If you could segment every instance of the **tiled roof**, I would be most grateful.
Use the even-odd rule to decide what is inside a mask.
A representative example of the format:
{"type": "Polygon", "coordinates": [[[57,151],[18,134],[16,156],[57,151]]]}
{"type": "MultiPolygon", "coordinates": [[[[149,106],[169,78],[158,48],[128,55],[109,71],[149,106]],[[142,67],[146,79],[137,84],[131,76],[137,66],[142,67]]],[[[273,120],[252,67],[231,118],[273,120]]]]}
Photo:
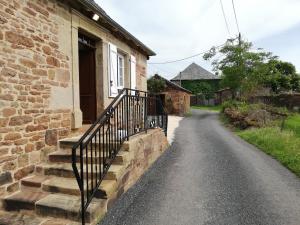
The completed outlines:
{"type": "Polygon", "coordinates": [[[218,76],[206,70],[200,66],[195,63],[193,63],[190,65],[184,70],[171,80],[171,81],[186,80],[208,80],[221,79],[218,76]]]}
{"type": "Polygon", "coordinates": [[[171,86],[176,89],[178,89],[182,91],[186,92],[190,94],[192,94],[192,92],[180,86],[173,82],[168,80],[161,76],[157,74],[155,74],[154,77],[156,79],[160,79],[165,81],[167,85],[171,86]]]}

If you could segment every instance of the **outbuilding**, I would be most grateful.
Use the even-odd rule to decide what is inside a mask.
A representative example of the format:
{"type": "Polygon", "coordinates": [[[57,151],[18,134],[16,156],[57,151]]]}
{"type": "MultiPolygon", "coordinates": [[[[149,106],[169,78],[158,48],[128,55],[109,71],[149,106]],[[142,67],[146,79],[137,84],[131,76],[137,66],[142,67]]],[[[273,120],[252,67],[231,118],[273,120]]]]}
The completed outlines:
{"type": "Polygon", "coordinates": [[[180,86],[175,83],[168,80],[157,74],[156,74],[151,78],[154,79],[159,79],[165,82],[165,86],[164,88],[159,94],[165,108],[169,114],[183,116],[190,111],[190,98],[192,94],[190,91],[180,86]]]}

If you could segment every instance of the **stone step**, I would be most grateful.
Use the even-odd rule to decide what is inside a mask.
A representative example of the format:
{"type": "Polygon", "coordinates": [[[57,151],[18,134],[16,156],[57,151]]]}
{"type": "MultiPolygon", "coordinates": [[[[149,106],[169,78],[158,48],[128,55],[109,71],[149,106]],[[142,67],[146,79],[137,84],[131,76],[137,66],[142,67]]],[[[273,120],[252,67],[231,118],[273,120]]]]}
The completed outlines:
{"type": "MultiPolygon", "coordinates": [[[[38,215],[46,217],[47,216],[66,219],[74,221],[80,221],[81,219],[80,210],[81,212],[81,201],[80,196],[69,195],[63,194],[50,194],[42,199],[36,202],[36,212],[38,215]]],[[[98,199],[94,198],[90,204],[85,215],[86,221],[88,223],[96,221],[102,217],[106,213],[107,209],[107,199],[98,199]]]]}
{"type": "MultiPolygon", "coordinates": [[[[114,144],[123,144],[119,141],[121,140],[115,140],[115,139],[111,137],[111,140],[109,140],[104,137],[104,142],[102,137],[100,137],[101,140],[99,141],[98,135],[97,137],[92,140],[93,141],[89,140],[89,143],[91,143],[98,148],[107,148],[105,147],[109,144],[113,145],[114,144]]],[[[80,139],[80,137],[74,137],[70,138],[66,138],[59,140],[59,144],[61,148],[72,148],[80,139]]],[[[83,144],[86,141],[88,141],[89,136],[84,140],[83,144]]]]}
{"type": "Polygon", "coordinates": [[[57,193],[59,193],[71,195],[80,195],[80,190],[76,179],[74,178],[55,177],[53,177],[48,180],[42,183],[42,190],[46,192],[57,193]]]}
{"type": "MultiPolygon", "coordinates": [[[[46,164],[38,165],[36,170],[41,171],[42,175],[62,177],[69,178],[75,178],[72,166],[70,163],[60,163],[56,164],[52,163],[54,164],[46,164]]],[[[111,165],[104,179],[107,180],[117,180],[121,177],[124,170],[125,170],[125,166],[121,165],[111,165]]],[[[91,165],[88,165],[88,174],[90,179],[92,175],[95,176],[97,175],[96,170],[96,165],[93,165],[93,174],[91,171],[91,165]]],[[[84,175],[86,175],[86,168],[85,163],[84,168],[84,175]]],[[[99,167],[97,167],[97,171],[99,174],[99,167]]],[[[80,168],[80,164],[77,164],[77,167],[80,168]]]]}
{"type": "Polygon", "coordinates": [[[25,187],[36,188],[40,188],[42,187],[42,183],[48,179],[49,178],[45,176],[33,175],[35,176],[27,177],[21,180],[21,185],[25,187]]]}
{"type": "MultiPolygon", "coordinates": [[[[49,159],[49,162],[54,163],[71,163],[72,161],[72,150],[68,149],[69,150],[61,150],[51,153],[48,155],[49,159]]],[[[99,163],[100,159],[102,163],[102,156],[103,152],[93,152],[93,157],[91,157],[91,152],[88,153],[88,159],[85,157],[86,155],[84,151],[84,161],[89,163],[93,160],[94,163],[99,163]],[[94,155],[97,154],[97,157],[94,155]],[[101,156],[98,155],[102,154],[101,155],[101,156]]],[[[120,165],[121,165],[126,162],[126,157],[128,154],[128,152],[122,151],[120,151],[117,155],[115,159],[113,160],[113,164],[120,165]]],[[[76,162],[79,163],[80,161],[80,157],[79,152],[77,152],[76,157],[76,162]]]]}
{"type": "MultiPolygon", "coordinates": [[[[43,183],[42,188],[43,191],[54,193],[59,193],[71,195],[75,195],[79,196],[80,194],[80,190],[77,182],[76,179],[72,178],[54,177],[53,177],[43,183]]],[[[96,193],[95,197],[100,198],[108,198],[113,195],[116,190],[117,184],[117,182],[113,180],[103,180],[100,185],[99,191],[100,192],[96,193]]]]}
{"type": "Polygon", "coordinates": [[[48,194],[40,191],[27,191],[23,190],[25,191],[20,191],[12,195],[7,197],[3,200],[4,208],[8,211],[31,210],[34,210],[35,208],[35,203],[41,199],[45,198],[48,194]]]}

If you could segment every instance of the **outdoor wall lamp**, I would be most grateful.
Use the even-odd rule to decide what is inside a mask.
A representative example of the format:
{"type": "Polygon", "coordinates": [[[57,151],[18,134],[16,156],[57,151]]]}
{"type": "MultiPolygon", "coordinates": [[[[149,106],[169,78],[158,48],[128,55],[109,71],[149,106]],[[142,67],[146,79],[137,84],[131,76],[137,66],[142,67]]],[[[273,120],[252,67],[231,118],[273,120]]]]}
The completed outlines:
{"type": "Polygon", "coordinates": [[[92,18],[94,21],[98,21],[100,17],[99,16],[98,14],[94,14],[92,18]]]}

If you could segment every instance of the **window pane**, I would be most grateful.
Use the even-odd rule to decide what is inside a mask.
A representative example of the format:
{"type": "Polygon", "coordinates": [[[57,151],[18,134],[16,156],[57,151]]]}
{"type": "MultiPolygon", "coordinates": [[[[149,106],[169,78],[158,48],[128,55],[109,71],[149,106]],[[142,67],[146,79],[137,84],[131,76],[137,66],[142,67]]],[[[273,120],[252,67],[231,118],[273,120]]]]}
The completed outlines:
{"type": "Polygon", "coordinates": [[[119,55],[118,58],[118,86],[123,87],[124,83],[124,60],[123,56],[119,55]]]}

